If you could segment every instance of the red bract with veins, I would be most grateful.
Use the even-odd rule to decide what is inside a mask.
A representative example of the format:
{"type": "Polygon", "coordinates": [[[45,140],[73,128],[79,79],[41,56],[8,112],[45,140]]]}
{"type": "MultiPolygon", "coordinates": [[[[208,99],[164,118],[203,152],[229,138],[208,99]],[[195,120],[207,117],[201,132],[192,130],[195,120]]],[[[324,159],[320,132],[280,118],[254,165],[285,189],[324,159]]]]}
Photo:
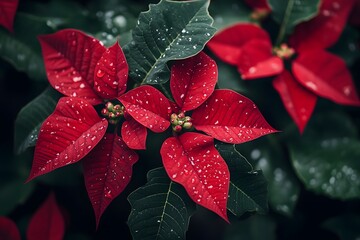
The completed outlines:
{"type": "Polygon", "coordinates": [[[141,86],[121,96],[120,100],[124,105],[130,115],[143,125],[153,130],[164,131],[170,124],[174,135],[165,140],[161,148],[161,153],[163,164],[170,179],[183,185],[190,197],[197,203],[213,211],[227,221],[226,205],[228,196],[230,175],[227,165],[214,146],[214,138],[221,141],[234,144],[242,143],[276,131],[265,120],[253,102],[241,95],[231,90],[214,90],[217,80],[218,73],[216,63],[202,51],[197,55],[188,59],[175,62],[171,69],[170,89],[175,102],[171,102],[155,88],[150,86],[141,86]],[[207,134],[191,131],[195,129],[207,134]],[[150,101],[152,95],[154,99],[158,102],[150,101]]]}
{"type": "Polygon", "coordinates": [[[1,0],[0,3],[0,25],[4,27],[8,30],[12,32],[13,32],[13,25],[14,19],[18,5],[19,1],[17,0],[1,0]]]}
{"type": "Polygon", "coordinates": [[[318,96],[326,98],[340,104],[359,106],[360,102],[350,73],[344,61],[339,57],[324,50],[335,43],[339,37],[343,29],[353,1],[336,1],[326,0],[322,2],[319,16],[307,22],[300,24],[290,38],[292,48],[285,44],[273,47],[268,33],[257,25],[246,23],[236,24],[219,32],[208,44],[209,49],[222,60],[237,67],[243,79],[247,80],[277,75],[273,82],[274,87],[280,95],[286,109],[298,127],[299,131],[302,132],[310,118],[315,107],[318,96]],[[291,60],[291,72],[284,67],[283,60],[291,60]],[[292,59],[295,53],[297,57],[292,59]]]}
{"type": "Polygon", "coordinates": [[[28,181],[38,176],[52,171],[56,169],[82,160],[86,187],[90,199],[94,209],[97,225],[102,214],[111,201],[122,192],[129,182],[132,174],[132,166],[138,159],[138,155],[133,149],[144,149],[147,131],[145,127],[135,121],[130,115],[126,114],[124,106],[116,99],[125,92],[128,73],[128,66],[123,53],[118,43],[106,49],[99,41],[77,30],[67,29],[54,34],[41,36],[40,40],[47,73],[50,84],[61,93],[67,96],[60,99],[54,111],[42,124],[35,150],[33,164],[28,181]],[[92,105],[98,105],[102,109],[100,113],[92,105]],[[122,136],[117,135],[121,130],[122,136]]]}

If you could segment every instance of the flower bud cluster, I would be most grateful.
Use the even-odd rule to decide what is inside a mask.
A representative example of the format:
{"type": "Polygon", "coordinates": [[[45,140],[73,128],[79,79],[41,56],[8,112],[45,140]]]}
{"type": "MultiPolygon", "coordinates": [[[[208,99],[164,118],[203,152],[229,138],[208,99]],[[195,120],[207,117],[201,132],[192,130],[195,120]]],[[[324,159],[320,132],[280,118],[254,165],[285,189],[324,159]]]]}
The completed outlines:
{"type": "Polygon", "coordinates": [[[184,129],[188,129],[187,130],[191,129],[193,125],[191,121],[192,121],[191,117],[187,116],[186,117],[184,112],[181,112],[178,114],[173,113],[171,116],[170,123],[171,121],[173,131],[176,132],[180,132],[184,129]]]}
{"type": "Polygon", "coordinates": [[[294,55],[295,51],[295,50],[287,45],[287,44],[284,43],[279,46],[281,47],[275,47],[273,50],[274,54],[283,59],[288,59],[292,57],[294,55]]]}
{"type": "Polygon", "coordinates": [[[101,112],[102,115],[107,118],[110,124],[117,124],[120,119],[124,114],[124,107],[119,104],[114,105],[113,103],[109,102],[108,101],[105,105],[105,108],[102,109],[101,112]]]}

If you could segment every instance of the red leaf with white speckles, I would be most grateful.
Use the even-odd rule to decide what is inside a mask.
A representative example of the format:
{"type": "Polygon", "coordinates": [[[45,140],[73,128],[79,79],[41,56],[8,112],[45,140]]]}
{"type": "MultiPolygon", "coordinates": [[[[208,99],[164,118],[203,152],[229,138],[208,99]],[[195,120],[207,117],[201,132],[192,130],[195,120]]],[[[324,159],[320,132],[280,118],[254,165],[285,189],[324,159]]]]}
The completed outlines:
{"type": "Polygon", "coordinates": [[[65,232],[65,223],[64,219],[56,202],[55,196],[52,192],[45,201],[36,212],[31,219],[29,223],[26,235],[28,240],[46,240],[50,239],[55,240],[62,240],[64,236],[65,232]]]}
{"type": "Polygon", "coordinates": [[[199,108],[195,109],[192,115],[193,123],[194,127],[198,130],[203,131],[213,137],[221,141],[229,143],[237,144],[249,141],[268,134],[276,132],[266,121],[253,102],[249,99],[231,90],[215,90],[209,99],[202,105],[199,108]]]}
{"type": "Polygon", "coordinates": [[[71,29],[65,29],[53,34],[43,35],[39,37],[46,70],[49,81],[52,86],[60,92],[67,96],[78,97],[84,98],[94,105],[102,102],[102,99],[96,93],[93,88],[94,86],[94,71],[97,63],[106,49],[99,41],[87,35],[80,31],[71,29]]]}
{"type": "Polygon", "coordinates": [[[106,134],[102,140],[90,154],[86,156],[82,162],[83,163],[86,188],[96,216],[96,223],[97,227],[101,216],[109,204],[123,191],[130,181],[132,174],[132,166],[138,159],[138,155],[133,150],[129,149],[121,138],[114,134],[106,134]]]}
{"type": "Polygon", "coordinates": [[[125,92],[127,87],[128,67],[125,57],[117,41],[115,44],[105,51],[97,64],[95,69],[94,84],[94,89],[101,98],[105,99],[113,99],[119,96],[125,92]]]}
{"type": "Polygon", "coordinates": [[[276,77],[276,78],[273,82],[274,87],[280,95],[284,105],[286,109],[296,124],[299,129],[300,133],[302,133],[305,127],[311,116],[316,104],[317,100],[317,96],[313,93],[307,90],[294,79],[290,72],[285,70],[283,73],[276,77]]]}
{"type": "Polygon", "coordinates": [[[17,0],[1,0],[0,3],[0,25],[4,27],[10,31],[13,32],[13,23],[16,12],[18,5],[19,1],[17,0]]]}
{"type": "Polygon", "coordinates": [[[140,124],[131,117],[127,117],[127,119],[122,125],[121,130],[121,134],[122,138],[128,147],[132,149],[146,149],[146,144],[147,130],[144,126],[140,124]]]}
{"type": "Polygon", "coordinates": [[[244,47],[248,44],[254,42],[252,41],[270,43],[270,50],[271,48],[271,41],[269,36],[267,32],[262,29],[254,24],[244,23],[240,23],[226,28],[218,33],[209,41],[207,45],[212,52],[223,61],[233,65],[238,65],[240,62],[240,58],[243,52],[244,47]]]}
{"type": "Polygon", "coordinates": [[[243,47],[243,51],[238,64],[238,71],[240,72],[243,79],[252,79],[257,78],[266,77],[278,74],[282,72],[284,68],[283,64],[283,60],[278,57],[273,55],[271,42],[266,41],[262,40],[254,40],[247,44],[243,47]]]}
{"type": "Polygon", "coordinates": [[[296,79],[305,87],[311,91],[322,97],[327,98],[337,103],[341,104],[359,106],[360,102],[350,73],[346,66],[345,62],[340,58],[335,55],[322,50],[310,51],[302,53],[295,60],[292,65],[292,71],[296,79]]]}
{"type": "Polygon", "coordinates": [[[73,98],[65,97],[60,99],[53,114],[48,117],[41,126],[40,131],[35,149],[33,164],[28,181],[38,176],[52,171],[63,166],[74,163],[80,160],[92,150],[104,135],[107,129],[108,122],[104,119],[100,118],[95,110],[91,105],[79,98],[73,98]]]}
{"type": "Polygon", "coordinates": [[[343,30],[349,15],[351,9],[355,1],[353,0],[323,0],[320,8],[319,15],[309,21],[300,24],[296,27],[294,32],[290,38],[290,42],[291,46],[295,48],[299,52],[310,50],[327,48],[331,46],[336,43],[340,36],[343,30]]]}
{"type": "Polygon", "coordinates": [[[132,90],[126,93],[118,98],[125,108],[128,114],[132,116],[135,120],[144,126],[155,132],[163,132],[169,127],[170,123],[170,115],[172,111],[169,101],[160,91],[153,87],[147,85],[143,85],[132,90]]]}
{"type": "Polygon", "coordinates": [[[214,212],[228,222],[226,210],[229,186],[229,180],[230,174],[227,166],[224,160],[217,151],[214,146],[213,138],[197,133],[188,132],[183,134],[178,137],[171,137],[165,140],[160,151],[163,163],[169,177],[174,181],[184,186],[191,199],[198,204],[214,212]]]}
{"type": "Polygon", "coordinates": [[[187,111],[192,110],[196,108],[202,104],[213,92],[217,81],[218,73],[217,67],[215,61],[213,60],[203,52],[201,52],[193,57],[183,60],[175,62],[171,69],[171,73],[170,86],[173,97],[177,104],[183,111],[187,111]]]}
{"type": "Polygon", "coordinates": [[[3,240],[21,240],[20,232],[19,231],[16,225],[12,220],[5,217],[0,217],[0,239],[3,240]]]}

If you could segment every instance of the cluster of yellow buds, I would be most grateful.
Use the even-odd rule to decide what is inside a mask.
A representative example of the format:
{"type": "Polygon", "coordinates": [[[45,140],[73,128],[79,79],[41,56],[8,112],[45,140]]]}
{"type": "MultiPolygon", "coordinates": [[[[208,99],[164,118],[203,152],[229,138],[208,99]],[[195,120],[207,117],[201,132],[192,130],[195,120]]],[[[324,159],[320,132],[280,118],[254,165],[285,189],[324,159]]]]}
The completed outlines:
{"type": "Polygon", "coordinates": [[[113,103],[109,102],[108,101],[105,105],[105,108],[102,109],[101,112],[102,115],[107,118],[110,124],[117,124],[120,119],[124,114],[124,107],[119,104],[114,105],[113,103]]]}
{"type": "Polygon", "coordinates": [[[294,49],[290,47],[285,43],[284,43],[279,46],[281,47],[274,47],[273,52],[279,57],[283,59],[287,59],[291,58],[294,55],[295,51],[294,49]]]}
{"type": "Polygon", "coordinates": [[[193,125],[191,121],[192,121],[191,117],[187,116],[186,117],[184,112],[181,112],[178,114],[173,113],[171,116],[170,123],[171,121],[173,131],[176,132],[181,132],[183,128],[184,129],[191,129],[193,125]]]}

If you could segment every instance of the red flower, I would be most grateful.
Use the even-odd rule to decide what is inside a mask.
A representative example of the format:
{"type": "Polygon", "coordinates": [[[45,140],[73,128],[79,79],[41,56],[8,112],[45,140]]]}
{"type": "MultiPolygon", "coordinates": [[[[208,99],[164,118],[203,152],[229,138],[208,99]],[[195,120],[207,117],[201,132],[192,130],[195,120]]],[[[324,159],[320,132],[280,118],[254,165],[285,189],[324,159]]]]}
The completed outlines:
{"type": "Polygon", "coordinates": [[[116,98],[122,95],[126,90],[128,67],[123,53],[117,42],[107,49],[97,40],[79,31],[68,29],[50,35],[40,36],[40,41],[50,84],[60,92],[67,96],[60,99],[53,114],[48,117],[41,126],[35,150],[33,165],[28,181],[38,176],[52,171],[60,167],[77,162],[82,159],[86,188],[94,209],[97,225],[103,212],[113,199],[120,194],[129,182],[132,174],[132,166],[138,159],[136,152],[130,148],[141,149],[145,148],[146,128],[127,115],[123,107],[116,98]],[[130,135],[123,134],[121,138],[117,133],[117,129],[122,122],[122,131],[129,131],[130,135]],[[101,117],[92,105],[102,104],[101,117]]]}
{"type": "Polygon", "coordinates": [[[231,90],[214,90],[218,75],[216,63],[204,53],[200,53],[189,59],[178,61],[173,65],[171,70],[170,89],[176,104],[171,102],[156,89],[150,86],[141,86],[121,96],[120,100],[124,105],[130,115],[143,125],[153,130],[158,128],[159,131],[163,131],[171,124],[174,136],[165,140],[161,148],[161,155],[164,166],[170,178],[184,186],[190,197],[197,203],[213,211],[227,221],[226,206],[229,187],[229,171],[225,162],[214,147],[214,138],[224,142],[236,144],[245,142],[276,131],[268,124],[254,104],[247,98],[231,90]],[[194,128],[205,133],[209,136],[200,133],[188,132],[194,128]],[[155,103],[149,99],[156,99],[155,103]],[[173,112],[170,117],[171,108],[173,112]]]}
{"type": "Polygon", "coordinates": [[[0,3],[0,25],[4,27],[10,31],[13,32],[13,25],[14,19],[18,5],[19,1],[17,0],[1,0],[0,3]]]}
{"type": "Polygon", "coordinates": [[[291,49],[285,43],[278,47],[272,47],[271,39],[266,31],[253,24],[237,24],[221,31],[208,43],[208,47],[222,60],[237,67],[243,79],[252,79],[278,75],[273,82],[273,86],[279,93],[286,108],[302,133],[314,109],[318,96],[326,98],[340,104],[359,106],[360,104],[351,75],[342,59],[324,49],[335,43],[339,37],[346,22],[353,1],[344,0],[335,2],[328,0],[324,0],[320,9],[320,15],[309,21],[299,25],[290,39],[291,49]],[[284,68],[283,59],[287,60],[291,58],[295,52],[298,56],[291,62],[292,74],[284,68]]]}

